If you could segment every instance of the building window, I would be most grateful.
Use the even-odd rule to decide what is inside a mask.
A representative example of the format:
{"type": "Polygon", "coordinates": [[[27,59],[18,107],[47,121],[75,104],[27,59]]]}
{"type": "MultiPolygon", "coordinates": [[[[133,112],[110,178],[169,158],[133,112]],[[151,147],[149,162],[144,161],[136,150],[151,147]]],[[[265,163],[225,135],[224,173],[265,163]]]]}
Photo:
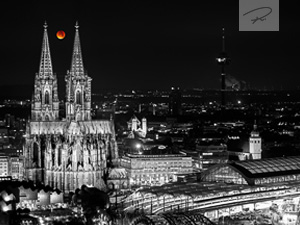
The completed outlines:
{"type": "Polygon", "coordinates": [[[45,104],[49,104],[49,92],[47,91],[45,91],[45,104]]]}
{"type": "Polygon", "coordinates": [[[58,165],[60,166],[62,162],[61,161],[62,150],[60,146],[58,149],[58,165]]]}
{"type": "Polygon", "coordinates": [[[76,92],[76,104],[81,104],[81,94],[79,90],[76,92]]]}
{"type": "Polygon", "coordinates": [[[33,161],[37,164],[38,164],[39,158],[39,148],[37,143],[34,143],[33,148],[33,161]]]}

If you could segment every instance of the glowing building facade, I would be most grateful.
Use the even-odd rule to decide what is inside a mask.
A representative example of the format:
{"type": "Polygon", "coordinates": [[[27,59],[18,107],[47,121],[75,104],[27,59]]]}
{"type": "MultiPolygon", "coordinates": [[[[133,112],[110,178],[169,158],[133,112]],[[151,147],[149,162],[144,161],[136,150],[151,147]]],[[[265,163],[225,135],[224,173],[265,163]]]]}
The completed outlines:
{"type": "Polygon", "coordinates": [[[240,206],[238,210],[242,212],[243,206],[255,200],[254,206],[252,202],[252,209],[254,209],[256,203],[262,202],[264,206],[268,201],[271,205],[275,201],[287,202],[287,199],[291,199],[298,204],[300,191],[299,185],[300,183],[300,173],[299,156],[293,157],[276,158],[231,162],[213,166],[199,175],[198,181],[175,182],[158,186],[137,189],[133,194],[128,196],[124,202],[125,208],[125,212],[131,212],[137,209],[141,209],[145,214],[154,215],[163,213],[180,211],[183,213],[199,210],[206,216],[211,219],[220,218],[216,210],[221,209],[229,208],[233,205],[240,206]]]}
{"type": "Polygon", "coordinates": [[[258,130],[257,132],[257,127],[255,123],[253,131],[252,130],[251,135],[249,139],[249,152],[251,155],[252,159],[261,159],[262,145],[262,138],[260,136],[258,130]]]}
{"type": "Polygon", "coordinates": [[[168,155],[139,155],[127,154],[121,158],[121,166],[125,168],[127,172],[129,181],[129,185],[132,187],[145,186],[156,186],[171,182],[177,181],[178,175],[184,175],[189,174],[193,172],[192,157],[187,156],[178,154],[168,155]]]}
{"type": "Polygon", "coordinates": [[[118,154],[115,136],[114,124],[112,120],[91,120],[91,79],[84,70],[83,61],[79,37],[79,27],[76,23],[75,37],[71,67],[65,78],[66,84],[66,118],[60,120],[58,116],[59,106],[57,92],[57,79],[53,72],[47,32],[47,26],[45,23],[40,67],[39,72],[35,78],[34,92],[32,102],[32,115],[26,129],[25,159],[25,176],[30,180],[43,182],[54,188],[58,188],[67,192],[72,191],[84,184],[92,185],[102,189],[103,183],[102,176],[107,167],[107,160],[117,158],[118,154]]]}
{"type": "Polygon", "coordinates": [[[18,156],[0,156],[0,178],[11,177],[12,179],[21,180],[23,179],[23,159],[18,156]]]}

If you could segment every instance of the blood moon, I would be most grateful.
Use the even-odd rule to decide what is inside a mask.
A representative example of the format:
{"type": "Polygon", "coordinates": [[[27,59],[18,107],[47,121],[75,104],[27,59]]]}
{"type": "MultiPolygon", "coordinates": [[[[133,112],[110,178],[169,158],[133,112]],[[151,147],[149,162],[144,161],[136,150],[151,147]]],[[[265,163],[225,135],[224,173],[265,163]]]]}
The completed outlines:
{"type": "Polygon", "coordinates": [[[56,33],[57,38],[62,40],[63,39],[65,38],[65,32],[61,30],[56,33]]]}

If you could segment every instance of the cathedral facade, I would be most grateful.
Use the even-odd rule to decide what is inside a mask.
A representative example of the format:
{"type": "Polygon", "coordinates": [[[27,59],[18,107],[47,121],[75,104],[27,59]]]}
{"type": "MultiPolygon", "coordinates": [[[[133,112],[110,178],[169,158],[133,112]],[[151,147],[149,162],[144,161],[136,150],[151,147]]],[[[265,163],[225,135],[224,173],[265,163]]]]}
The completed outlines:
{"type": "Polygon", "coordinates": [[[31,120],[28,122],[26,130],[25,155],[25,175],[27,179],[43,183],[67,192],[72,191],[84,184],[102,188],[104,184],[102,178],[104,173],[107,169],[107,161],[118,158],[117,144],[115,138],[114,124],[112,120],[91,120],[91,82],[92,80],[84,70],[79,34],[79,27],[77,22],[75,26],[75,37],[71,65],[70,69],[65,77],[66,87],[66,99],[65,103],[66,117],[62,119],[59,118],[58,84],[56,75],[53,71],[47,29],[47,25],[45,22],[41,57],[39,71],[35,76],[34,87],[31,110],[31,120]]]}

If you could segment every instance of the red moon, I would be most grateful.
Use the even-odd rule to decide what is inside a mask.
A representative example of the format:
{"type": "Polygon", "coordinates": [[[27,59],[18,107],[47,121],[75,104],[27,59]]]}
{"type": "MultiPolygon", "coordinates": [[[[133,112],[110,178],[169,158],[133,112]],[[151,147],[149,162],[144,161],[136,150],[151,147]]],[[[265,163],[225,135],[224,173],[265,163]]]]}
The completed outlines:
{"type": "Polygon", "coordinates": [[[56,35],[58,39],[64,39],[65,37],[65,32],[61,30],[57,32],[56,35]]]}

